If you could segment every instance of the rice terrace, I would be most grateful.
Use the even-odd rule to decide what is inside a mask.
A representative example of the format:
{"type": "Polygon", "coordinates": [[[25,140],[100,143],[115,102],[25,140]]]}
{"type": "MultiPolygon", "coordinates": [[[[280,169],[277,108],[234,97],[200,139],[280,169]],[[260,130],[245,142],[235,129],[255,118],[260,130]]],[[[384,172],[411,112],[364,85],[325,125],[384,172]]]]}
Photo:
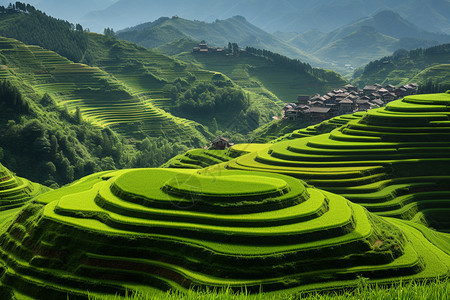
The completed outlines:
{"type": "Polygon", "coordinates": [[[206,4],[198,0],[151,3],[134,0],[82,0],[79,4],[38,1],[30,2],[70,21],[51,17],[29,4],[15,2],[0,8],[0,299],[33,300],[86,299],[90,300],[137,299],[450,299],[450,83],[448,74],[450,58],[450,18],[440,13],[450,6],[449,0],[435,0],[433,5],[417,0],[414,6],[405,0],[392,0],[388,12],[384,1],[374,0],[369,4],[351,0],[337,4],[332,1],[219,0],[206,4]],[[363,43],[378,51],[361,51],[359,58],[348,56],[363,43]],[[371,63],[358,65],[363,57],[371,63]],[[425,20],[412,23],[420,14],[425,20]],[[230,40],[227,46],[216,43],[230,40]]]}
{"type": "MultiPolygon", "coordinates": [[[[250,292],[287,290],[291,292],[329,289],[356,286],[361,276],[371,283],[388,283],[418,279],[446,278],[450,268],[448,226],[448,149],[450,141],[447,106],[450,101],[450,94],[432,94],[409,97],[368,113],[327,134],[268,144],[263,150],[256,151],[205,169],[140,169],[103,172],[86,177],[68,186],[39,196],[15,215],[6,214],[1,238],[2,286],[17,293],[57,299],[67,295],[86,295],[86,292],[119,294],[147,287],[159,289],[199,289],[225,287],[238,290],[244,288],[250,292]]],[[[19,197],[22,186],[3,167],[2,193],[19,197]]],[[[4,215],[11,206],[11,199],[2,200],[4,215]]]]}

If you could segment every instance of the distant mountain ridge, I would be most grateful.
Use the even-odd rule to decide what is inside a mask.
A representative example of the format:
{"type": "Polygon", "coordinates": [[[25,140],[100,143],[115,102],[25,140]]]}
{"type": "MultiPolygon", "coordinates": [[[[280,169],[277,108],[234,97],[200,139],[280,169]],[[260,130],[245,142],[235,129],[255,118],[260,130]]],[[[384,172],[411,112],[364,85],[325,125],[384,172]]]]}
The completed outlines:
{"type": "Polygon", "coordinates": [[[383,10],[391,10],[397,12],[404,18],[420,27],[433,32],[450,32],[450,0],[375,0],[371,1],[349,0],[298,0],[294,1],[286,0],[247,1],[239,0],[216,0],[205,5],[205,1],[195,0],[188,1],[176,0],[156,1],[136,0],[120,0],[107,8],[89,13],[83,19],[85,25],[95,30],[101,30],[105,27],[113,27],[117,29],[133,26],[151,20],[155,20],[161,16],[167,16],[178,15],[183,18],[210,22],[219,19],[224,19],[237,15],[242,15],[252,23],[271,33],[276,31],[295,32],[301,33],[316,28],[322,31],[327,32],[383,10]]]}
{"type": "Polygon", "coordinates": [[[177,17],[162,17],[153,22],[149,22],[133,27],[118,31],[117,35],[119,38],[139,44],[149,48],[154,48],[173,41],[183,39],[190,39],[199,41],[206,40],[208,44],[221,47],[227,46],[229,42],[236,42],[242,47],[250,46],[256,48],[265,49],[285,55],[292,58],[297,58],[316,65],[324,65],[318,59],[311,55],[306,54],[297,48],[288,44],[250,23],[243,16],[236,16],[223,20],[217,20],[211,23],[199,21],[193,21],[177,17]]]}
{"type": "Polygon", "coordinates": [[[417,48],[424,48],[450,42],[450,35],[425,31],[414,24],[401,17],[398,13],[387,10],[378,13],[370,17],[364,18],[339,28],[329,33],[325,33],[318,31],[311,31],[301,34],[278,33],[281,39],[290,44],[324,61],[330,62],[336,65],[338,69],[342,72],[342,67],[346,64],[350,64],[354,66],[361,66],[375,59],[389,55],[396,50],[403,48],[409,50],[417,48]]]}

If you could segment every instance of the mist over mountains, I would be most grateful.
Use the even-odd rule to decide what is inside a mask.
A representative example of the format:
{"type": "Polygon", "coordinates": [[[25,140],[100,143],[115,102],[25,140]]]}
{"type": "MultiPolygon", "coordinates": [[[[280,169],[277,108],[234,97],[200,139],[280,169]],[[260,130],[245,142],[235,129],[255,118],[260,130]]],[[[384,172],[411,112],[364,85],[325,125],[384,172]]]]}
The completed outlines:
{"type": "Polygon", "coordinates": [[[269,32],[282,31],[289,31],[302,33],[314,28],[327,32],[383,10],[391,10],[398,13],[407,20],[426,30],[433,32],[450,32],[450,2],[446,0],[396,0],[392,1],[384,0],[365,1],[357,0],[268,0],[264,1],[248,0],[224,0],[210,1],[206,6],[204,1],[196,0],[185,1],[179,0],[156,1],[136,0],[119,0],[107,8],[89,13],[81,20],[92,30],[101,30],[105,27],[111,27],[118,29],[137,25],[146,22],[155,20],[162,16],[171,16],[176,15],[188,19],[212,22],[217,19],[225,19],[237,15],[242,15],[251,23],[269,32]]]}
{"type": "MultiPolygon", "coordinates": [[[[76,2],[51,0],[29,0],[31,4],[55,17],[81,24],[90,31],[101,32],[108,27],[120,32],[120,38],[138,43],[148,48],[164,47],[166,43],[175,43],[179,40],[197,42],[205,39],[209,44],[221,47],[230,42],[235,42],[244,47],[248,46],[265,49],[307,62],[315,66],[329,68],[348,74],[352,69],[384,56],[402,48],[407,50],[427,47],[450,42],[450,0],[376,0],[372,1],[350,0],[267,0],[263,1],[249,0],[219,0],[207,3],[199,0],[182,1],[180,0],[152,1],[138,0],[81,0],[76,2]],[[174,23],[173,16],[179,16],[178,21],[174,23]]],[[[167,54],[176,54],[172,46],[167,54]]]]}

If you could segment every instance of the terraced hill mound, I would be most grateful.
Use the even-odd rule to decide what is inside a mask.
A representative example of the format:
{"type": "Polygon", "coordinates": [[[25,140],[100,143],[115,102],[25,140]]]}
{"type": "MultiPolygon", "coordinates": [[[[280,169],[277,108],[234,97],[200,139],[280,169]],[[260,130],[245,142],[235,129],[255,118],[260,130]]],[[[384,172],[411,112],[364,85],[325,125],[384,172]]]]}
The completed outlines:
{"type": "Polygon", "coordinates": [[[450,113],[449,109],[450,93],[442,94],[415,95],[389,103],[386,107],[368,111],[362,118],[354,120],[328,134],[279,142],[266,149],[240,157],[223,165],[223,168],[271,172],[286,174],[302,179],[313,185],[341,195],[355,203],[361,204],[370,211],[382,216],[396,217],[417,222],[442,231],[450,231],[448,216],[450,212],[450,175],[448,171],[450,164],[450,113]]]}
{"type": "Polygon", "coordinates": [[[50,191],[50,189],[48,188],[32,182],[24,178],[16,176],[10,171],[1,164],[0,165],[0,224],[3,220],[5,215],[2,211],[12,210],[18,208],[22,206],[33,198],[45,192],[50,191]]]}
{"type": "Polygon", "coordinates": [[[207,131],[199,124],[192,121],[175,117],[134,93],[121,81],[98,68],[77,63],[73,63],[54,52],[35,46],[29,46],[12,39],[0,38],[0,53],[2,57],[2,66],[0,74],[0,79],[7,79],[13,81],[21,81],[27,83],[34,91],[42,94],[47,93],[57,100],[59,105],[67,106],[69,110],[80,109],[84,118],[102,127],[107,126],[129,137],[141,137],[146,135],[157,136],[169,136],[173,138],[190,136],[198,146],[205,144],[206,140],[204,134],[208,135],[207,131]]]}
{"type": "Polygon", "coordinates": [[[215,165],[232,160],[234,158],[253,152],[260,150],[269,146],[270,145],[264,144],[251,143],[249,144],[240,144],[234,145],[230,148],[225,150],[194,149],[187,152],[179,155],[173,158],[166,163],[161,166],[163,168],[178,168],[197,169],[201,169],[206,167],[215,165]]]}
{"type": "Polygon", "coordinates": [[[195,170],[137,169],[98,173],[82,179],[70,186],[43,195],[21,212],[0,238],[1,288],[4,295],[28,295],[36,298],[59,299],[72,295],[86,295],[87,291],[101,293],[124,294],[125,290],[146,289],[225,287],[255,291],[301,290],[338,288],[357,285],[361,277],[377,283],[448,276],[450,264],[448,237],[411,222],[378,217],[340,196],[311,187],[292,177],[269,173],[238,171],[223,171],[200,175],[195,170]]]}

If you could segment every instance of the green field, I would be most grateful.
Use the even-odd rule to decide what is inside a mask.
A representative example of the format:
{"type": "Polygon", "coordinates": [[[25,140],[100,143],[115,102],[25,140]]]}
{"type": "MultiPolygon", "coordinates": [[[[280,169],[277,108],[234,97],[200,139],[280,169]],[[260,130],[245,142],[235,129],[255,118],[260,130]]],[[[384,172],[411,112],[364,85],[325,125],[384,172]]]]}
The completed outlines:
{"type": "MultiPolygon", "coordinates": [[[[450,94],[411,95],[403,99],[389,103],[386,107],[369,111],[363,115],[357,115],[352,118],[342,116],[344,125],[326,134],[316,135],[316,128],[312,127],[294,132],[291,137],[313,135],[309,137],[283,141],[275,144],[269,148],[243,156],[214,168],[239,169],[281,173],[297,177],[313,185],[341,195],[354,202],[381,216],[390,216],[414,221],[445,232],[450,231],[450,224],[447,217],[449,212],[448,199],[450,191],[448,172],[449,163],[450,129],[448,105],[450,101],[450,94]]],[[[327,121],[317,127],[326,126],[327,121]]]]}

